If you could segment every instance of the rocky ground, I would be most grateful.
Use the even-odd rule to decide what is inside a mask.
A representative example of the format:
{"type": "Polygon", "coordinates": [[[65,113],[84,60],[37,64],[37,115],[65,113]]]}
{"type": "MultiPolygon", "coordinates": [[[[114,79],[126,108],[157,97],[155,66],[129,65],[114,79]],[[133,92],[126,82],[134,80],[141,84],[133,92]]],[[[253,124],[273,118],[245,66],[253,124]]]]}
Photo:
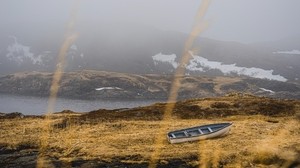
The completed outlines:
{"type": "Polygon", "coordinates": [[[20,113],[14,113],[8,114],[0,113],[0,166],[5,167],[134,167],[147,167],[151,162],[151,155],[156,149],[160,148],[159,157],[156,163],[156,167],[278,167],[300,167],[300,104],[299,100],[275,99],[239,93],[215,98],[207,98],[191,99],[175,103],[171,118],[164,118],[166,103],[157,103],[150,106],[127,109],[121,109],[109,110],[101,109],[85,113],[73,112],[68,110],[44,116],[25,116],[20,113]],[[168,144],[164,134],[172,130],[204,124],[222,122],[229,121],[234,123],[233,128],[227,136],[215,139],[177,144],[168,144]],[[159,148],[155,141],[159,136],[163,136],[163,141],[159,148]],[[163,135],[158,132],[163,128],[163,135]]]}

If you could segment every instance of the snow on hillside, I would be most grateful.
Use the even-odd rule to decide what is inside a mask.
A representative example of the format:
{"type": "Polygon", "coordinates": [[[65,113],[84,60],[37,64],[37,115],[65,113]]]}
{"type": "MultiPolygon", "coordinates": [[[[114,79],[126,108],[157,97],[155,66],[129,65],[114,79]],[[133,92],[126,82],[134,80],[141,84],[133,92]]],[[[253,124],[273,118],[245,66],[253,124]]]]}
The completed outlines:
{"type": "Polygon", "coordinates": [[[28,46],[23,45],[17,42],[17,38],[13,36],[10,37],[14,39],[14,43],[8,46],[7,48],[7,52],[6,56],[9,60],[17,62],[19,65],[25,61],[25,60],[29,60],[34,64],[42,65],[43,63],[42,59],[42,55],[39,55],[35,57],[34,54],[30,51],[30,47],[28,46]]]}
{"type": "Polygon", "coordinates": [[[292,50],[290,51],[282,51],[272,52],[275,54],[300,54],[300,51],[298,50],[292,50]]]}
{"type": "Polygon", "coordinates": [[[161,53],[158,54],[154,56],[152,56],[153,60],[154,60],[154,64],[157,65],[158,62],[169,63],[176,69],[178,67],[178,63],[175,61],[176,57],[176,55],[175,54],[169,55],[165,55],[161,53]]]}
{"type": "Polygon", "coordinates": [[[94,89],[98,91],[105,90],[123,90],[121,88],[117,87],[103,87],[99,88],[94,89]]]}
{"type": "MultiPolygon", "coordinates": [[[[196,71],[205,72],[208,70],[215,69],[219,70],[225,75],[233,74],[249,76],[251,77],[263,79],[267,79],[281,81],[285,82],[287,79],[280,75],[273,75],[273,70],[266,70],[259,68],[254,68],[256,67],[249,68],[236,66],[236,64],[223,64],[222,62],[212,61],[200,56],[194,55],[190,52],[192,56],[192,58],[189,63],[186,67],[187,70],[192,71],[196,71]]],[[[161,53],[158,54],[152,57],[156,66],[158,62],[168,63],[174,66],[173,67],[173,68],[177,68],[178,64],[175,60],[176,59],[176,55],[175,54],[169,55],[165,55],[161,53]]]]}
{"type": "Polygon", "coordinates": [[[268,92],[272,94],[276,93],[275,92],[271,90],[263,88],[261,88],[259,89],[265,92],[268,92]]]}
{"type": "MultiPolygon", "coordinates": [[[[8,47],[7,45],[6,54],[6,58],[11,61],[15,62],[19,65],[20,65],[25,62],[29,62],[35,65],[44,65],[45,61],[46,63],[45,59],[48,60],[56,54],[52,51],[45,51],[38,53],[33,53],[30,46],[27,46],[23,44],[19,43],[17,37],[13,36],[9,36],[9,38],[13,39],[13,41],[8,47]]],[[[78,55],[77,52],[79,52],[78,46],[74,44],[72,44],[69,49],[67,55],[67,57],[69,57],[73,60],[78,55]]],[[[85,54],[81,53],[78,57],[83,58],[85,54]]]]}

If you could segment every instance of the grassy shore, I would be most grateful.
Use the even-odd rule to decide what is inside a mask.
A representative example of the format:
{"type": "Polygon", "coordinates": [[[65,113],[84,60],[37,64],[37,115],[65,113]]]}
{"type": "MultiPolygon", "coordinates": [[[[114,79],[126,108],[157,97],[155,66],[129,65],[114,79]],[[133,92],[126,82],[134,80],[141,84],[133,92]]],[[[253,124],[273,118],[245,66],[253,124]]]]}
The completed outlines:
{"type": "MultiPolygon", "coordinates": [[[[88,113],[63,112],[44,117],[40,116],[8,119],[4,118],[0,119],[0,157],[3,156],[2,164],[12,165],[15,160],[4,157],[4,151],[12,150],[11,154],[19,153],[23,150],[34,149],[39,152],[34,163],[38,160],[46,161],[48,166],[68,165],[72,167],[92,167],[92,165],[110,165],[120,167],[147,167],[151,154],[154,150],[155,146],[154,142],[158,135],[158,131],[162,124],[166,125],[166,132],[177,129],[211,123],[229,121],[235,123],[227,136],[214,139],[178,144],[168,144],[166,137],[162,145],[158,163],[158,167],[257,167],[287,167],[292,164],[296,165],[300,160],[300,102],[292,100],[279,100],[241,95],[234,95],[228,97],[197,99],[177,103],[174,110],[172,119],[163,122],[161,118],[165,104],[161,103],[150,106],[131,109],[107,110],[99,110],[88,113]]],[[[20,159],[16,155],[14,159],[20,159]]]]}

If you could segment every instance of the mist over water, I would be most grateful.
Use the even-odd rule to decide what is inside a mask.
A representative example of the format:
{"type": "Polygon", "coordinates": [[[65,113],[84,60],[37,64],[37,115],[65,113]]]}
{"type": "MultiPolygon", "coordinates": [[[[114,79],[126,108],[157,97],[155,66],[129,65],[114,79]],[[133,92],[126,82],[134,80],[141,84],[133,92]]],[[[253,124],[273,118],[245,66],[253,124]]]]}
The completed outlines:
{"type": "MultiPolygon", "coordinates": [[[[159,102],[159,100],[85,100],[71,99],[57,98],[57,102],[55,107],[53,108],[55,112],[59,112],[65,110],[71,110],[75,112],[88,112],[93,110],[102,109],[110,109],[127,108],[131,108],[141,106],[150,105],[154,103],[159,102]]],[[[0,112],[5,113],[16,112],[20,112],[26,115],[43,115],[47,111],[48,99],[47,97],[20,96],[16,95],[3,95],[3,93],[0,97],[0,112]]]]}

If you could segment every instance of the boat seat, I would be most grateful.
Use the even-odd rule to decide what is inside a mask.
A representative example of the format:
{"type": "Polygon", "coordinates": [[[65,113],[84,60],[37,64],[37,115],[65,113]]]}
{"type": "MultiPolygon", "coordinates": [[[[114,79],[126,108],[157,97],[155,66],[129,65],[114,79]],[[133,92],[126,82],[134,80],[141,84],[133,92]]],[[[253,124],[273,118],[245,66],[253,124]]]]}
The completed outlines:
{"type": "Polygon", "coordinates": [[[203,134],[202,130],[200,129],[197,130],[201,133],[199,134],[203,134]]]}
{"type": "Polygon", "coordinates": [[[190,134],[186,131],[184,131],[185,136],[190,136],[190,134]]]}
{"type": "Polygon", "coordinates": [[[213,132],[213,130],[209,127],[207,127],[209,131],[209,132],[213,132]]]}

